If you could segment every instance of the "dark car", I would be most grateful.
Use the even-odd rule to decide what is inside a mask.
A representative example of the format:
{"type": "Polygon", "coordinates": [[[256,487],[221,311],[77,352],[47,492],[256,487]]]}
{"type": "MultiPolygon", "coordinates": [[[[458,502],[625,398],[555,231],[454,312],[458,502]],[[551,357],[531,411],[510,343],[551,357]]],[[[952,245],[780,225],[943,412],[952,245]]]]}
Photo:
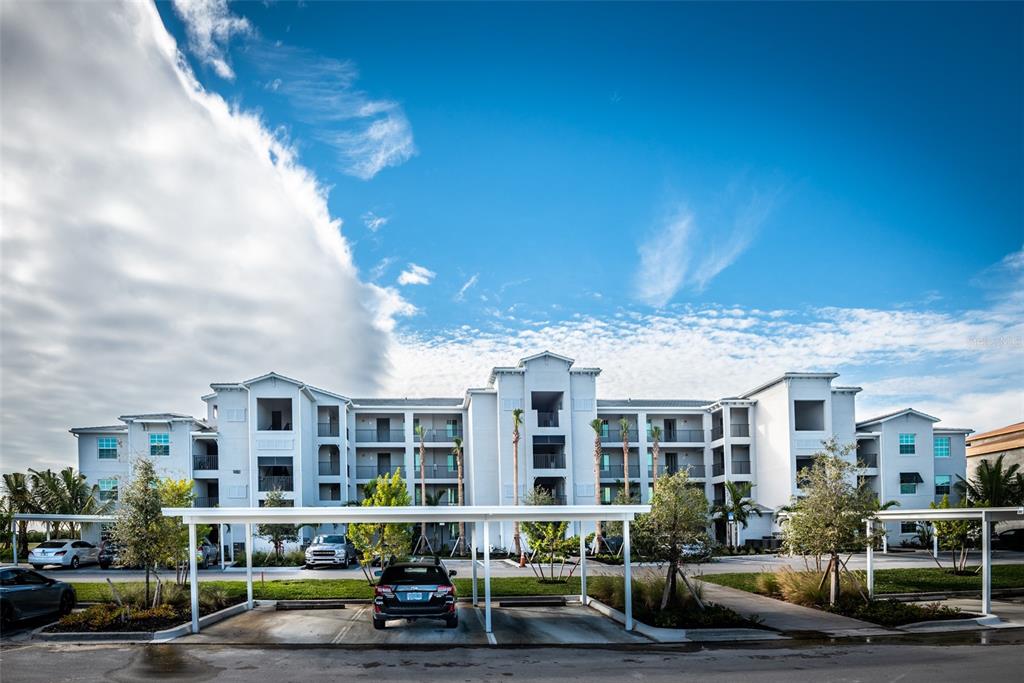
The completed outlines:
{"type": "Polygon", "coordinates": [[[450,577],[455,575],[456,571],[449,571],[437,560],[433,563],[395,563],[378,572],[379,581],[375,588],[373,623],[375,629],[384,629],[388,619],[443,619],[448,628],[456,628],[458,624],[458,615],[456,607],[456,591],[450,577]]]}
{"type": "Polygon", "coordinates": [[[76,594],[73,587],[66,583],[47,578],[34,571],[14,566],[0,567],[0,617],[5,629],[18,620],[54,613],[62,615],[69,614],[76,604],[76,594]]]}
{"type": "Polygon", "coordinates": [[[98,563],[101,569],[107,569],[113,566],[117,566],[121,565],[120,554],[120,547],[114,543],[109,541],[105,541],[100,543],[100,549],[98,557],[98,563]]]}
{"type": "Polygon", "coordinates": [[[992,548],[1011,550],[1024,550],[1024,528],[1018,528],[1005,531],[997,535],[993,540],[992,548]]]}

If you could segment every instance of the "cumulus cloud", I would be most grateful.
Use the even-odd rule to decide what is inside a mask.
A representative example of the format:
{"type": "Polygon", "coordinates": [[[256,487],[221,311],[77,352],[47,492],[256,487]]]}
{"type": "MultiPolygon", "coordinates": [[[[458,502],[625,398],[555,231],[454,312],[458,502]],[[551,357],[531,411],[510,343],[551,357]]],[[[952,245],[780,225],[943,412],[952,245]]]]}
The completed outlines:
{"type": "Polygon", "coordinates": [[[375,233],[387,224],[391,220],[387,217],[377,215],[374,211],[369,211],[361,215],[365,226],[371,232],[375,233]]]}
{"type": "Polygon", "coordinates": [[[398,284],[403,285],[430,285],[437,273],[414,263],[409,263],[406,269],[401,272],[397,279],[398,284]]]}
{"type": "Polygon", "coordinates": [[[479,274],[474,274],[462,285],[454,298],[455,300],[460,302],[464,300],[466,292],[477,284],[479,276],[479,274]]]}
{"type": "Polygon", "coordinates": [[[182,60],[151,3],[104,3],[87,5],[4,3],[2,28],[3,218],[0,316],[3,468],[74,463],[75,442],[65,431],[71,426],[108,423],[121,413],[163,410],[198,412],[198,398],[210,382],[239,380],[273,370],[353,392],[373,391],[386,362],[381,357],[394,316],[414,312],[396,291],[360,282],[338,220],[329,215],[324,188],[254,116],[232,109],[221,97],[202,90],[182,60]]]}
{"type": "Polygon", "coordinates": [[[227,0],[174,0],[173,5],[176,12],[185,25],[188,38],[188,49],[202,62],[212,67],[220,77],[231,80],[235,77],[234,71],[229,64],[226,55],[228,44],[233,35],[247,35],[252,33],[252,27],[246,19],[232,14],[229,9],[227,0]]]}

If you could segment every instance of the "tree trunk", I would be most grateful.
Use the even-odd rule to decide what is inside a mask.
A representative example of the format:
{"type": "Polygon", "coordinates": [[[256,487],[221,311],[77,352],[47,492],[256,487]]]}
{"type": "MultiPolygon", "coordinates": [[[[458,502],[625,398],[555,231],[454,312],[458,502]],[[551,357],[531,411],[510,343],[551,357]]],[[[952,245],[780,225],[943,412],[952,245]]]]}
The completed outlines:
{"type": "MultiPolygon", "coordinates": [[[[458,506],[464,506],[463,458],[461,448],[456,453],[457,458],[458,476],[458,506]]],[[[465,522],[460,520],[459,525],[459,539],[458,544],[464,548],[466,547],[465,534],[465,522]]],[[[453,549],[457,550],[458,548],[453,549]]]]}
{"type": "Polygon", "coordinates": [[[833,554],[830,563],[830,581],[829,602],[830,606],[834,606],[838,603],[840,596],[840,572],[839,559],[837,555],[833,554]]]}
{"type": "MultiPolygon", "coordinates": [[[[674,597],[676,590],[676,578],[678,565],[678,561],[674,559],[669,562],[660,608],[661,610],[665,610],[667,607],[671,598],[674,597]]],[[[673,552],[673,557],[677,554],[673,552]]]]}
{"type": "MultiPolygon", "coordinates": [[[[421,505],[426,506],[425,469],[425,445],[421,436],[419,451],[420,472],[421,505]]],[[[421,522],[421,538],[426,539],[426,523],[425,520],[421,522]]],[[[417,543],[417,548],[418,550],[419,543],[417,543]]]]}
{"type": "MultiPolygon", "coordinates": [[[[601,439],[600,434],[595,434],[594,470],[595,502],[596,506],[601,504],[600,468],[601,452],[601,439]]],[[[595,523],[594,554],[598,554],[603,541],[601,523],[599,519],[595,523]]]]}
{"type": "Polygon", "coordinates": [[[659,444],[657,439],[654,439],[652,446],[652,488],[656,487],[658,472],[659,450],[659,444]]]}
{"type": "MultiPolygon", "coordinates": [[[[518,428],[513,431],[513,454],[512,458],[513,472],[513,506],[519,506],[519,442],[520,438],[518,428]]],[[[519,557],[519,567],[525,566],[525,556],[522,546],[520,536],[520,525],[518,520],[513,522],[514,528],[514,548],[515,552],[519,557]]]]}
{"type": "Polygon", "coordinates": [[[628,429],[623,431],[623,452],[624,474],[624,493],[628,505],[630,499],[629,463],[629,440],[628,429]]]}
{"type": "Polygon", "coordinates": [[[149,604],[150,592],[150,568],[147,563],[145,570],[145,600],[144,604],[149,604]]]}

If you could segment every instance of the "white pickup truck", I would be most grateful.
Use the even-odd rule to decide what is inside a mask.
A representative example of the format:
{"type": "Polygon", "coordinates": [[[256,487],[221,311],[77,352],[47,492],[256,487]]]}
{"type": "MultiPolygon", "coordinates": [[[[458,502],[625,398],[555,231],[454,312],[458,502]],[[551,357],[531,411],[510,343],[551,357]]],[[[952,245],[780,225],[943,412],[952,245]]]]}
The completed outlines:
{"type": "Polygon", "coordinates": [[[305,566],[309,568],[326,565],[348,567],[355,559],[355,549],[345,536],[340,535],[322,535],[314,537],[312,543],[305,551],[305,566]]]}

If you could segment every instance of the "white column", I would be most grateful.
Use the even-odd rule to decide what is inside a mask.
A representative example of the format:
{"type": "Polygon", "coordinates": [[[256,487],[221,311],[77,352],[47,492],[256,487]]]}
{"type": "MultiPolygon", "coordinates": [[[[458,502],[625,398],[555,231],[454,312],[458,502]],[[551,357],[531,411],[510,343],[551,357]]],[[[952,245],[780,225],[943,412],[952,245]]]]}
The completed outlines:
{"type": "Polygon", "coordinates": [[[987,615],[991,614],[991,532],[988,515],[986,512],[982,512],[982,605],[982,610],[983,614],[987,615]]]}
{"type": "Polygon", "coordinates": [[[222,572],[225,568],[225,557],[226,553],[225,550],[224,535],[225,525],[220,523],[219,528],[219,546],[220,564],[222,572]]]}
{"type": "Polygon", "coordinates": [[[484,582],[485,618],[485,632],[492,633],[491,600],[490,567],[489,536],[489,522],[483,522],[484,582]]]}
{"type": "Polygon", "coordinates": [[[16,520],[12,520],[12,542],[13,564],[16,565],[18,564],[18,541],[17,526],[18,522],[16,520]]]}
{"type": "Polygon", "coordinates": [[[472,590],[472,603],[475,608],[478,604],[478,579],[477,542],[479,527],[479,523],[472,523],[472,530],[471,552],[472,590]]]}
{"type": "Polygon", "coordinates": [[[866,524],[867,545],[866,550],[867,589],[869,598],[874,598],[874,560],[873,556],[874,552],[873,547],[873,520],[869,519],[866,524]]]}
{"type": "Polygon", "coordinates": [[[581,600],[581,604],[587,606],[587,587],[586,564],[586,556],[585,535],[583,521],[580,522],[579,545],[580,558],[581,600]]]}
{"type": "Polygon", "coordinates": [[[247,608],[251,610],[254,607],[253,594],[252,563],[253,563],[252,552],[252,546],[253,542],[252,535],[252,525],[249,523],[245,523],[245,543],[246,565],[247,601],[247,608]]]}
{"type": "Polygon", "coordinates": [[[625,599],[625,627],[628,631],[633,629],[632,604],[631,556],[630,529],[630,524],[629,520],[623,520],[623,551],[624,555],[625,599]]]}
{"type": "Polygon", "coordinates": [[[939,554],[939,539],[937,531],[934,524],[932,524],[933,542],[933,557],[938,560],[939,554]]]}
{"type": "Polygon", "coordinates": [[[882,538],[882,553],[886,555],[888,550],[887,547],[887,527],[883,522],[882,529],[883,533],[882,538]]]}
{"type": "Polygon", "coordinates": [[[46,540],[49,541],[51,536],[51,524],[50,522],[46,522],[46,540]]]}
{"type": "Polygon", "coordinates": [[[191,607],[191,629],[192,633],[199,633],[199,589],[197,571],[197,560],[196,556],[197,540],[196,527],[194,523],[189,523],[189,572],[191,607]]]}

